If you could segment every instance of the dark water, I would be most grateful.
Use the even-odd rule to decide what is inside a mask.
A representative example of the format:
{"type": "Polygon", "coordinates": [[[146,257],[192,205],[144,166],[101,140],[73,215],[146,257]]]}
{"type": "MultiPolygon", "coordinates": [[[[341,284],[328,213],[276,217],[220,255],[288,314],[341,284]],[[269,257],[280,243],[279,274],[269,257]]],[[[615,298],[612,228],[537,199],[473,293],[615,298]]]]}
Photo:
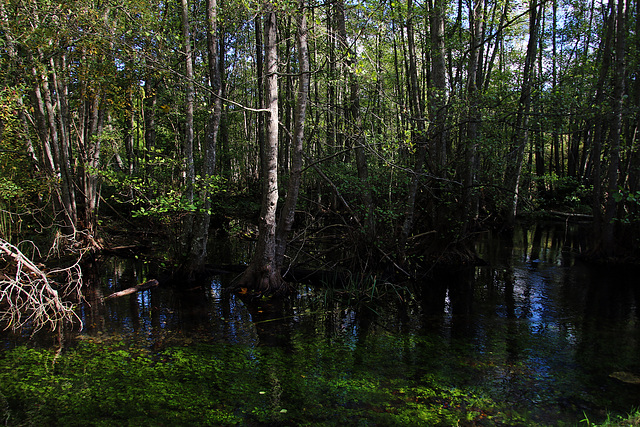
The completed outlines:
{"type": "MultiPolygon", "coordinates": [[[[106,258],[94,266],[92,278],[101,284],[80,311],[85,327],[83,334],[94,336],[119,336],[159,349],[175,344],[185,345],[191,342],[226,342],[252,346],[289,346],[298,339],[326,341],[336,338],[355,347],[366,340],[392,336],[399,341],[427,337],[440,343],[441,352],[426,354],[416,347],[398,346],[397,358],[406,369],[443,370],[458,386],[477,387],[491,394],[493,398],[529,412],[535,419],[552,424],[559,420],[580,421],[586,413],[601,417],[608,411],[627,412],[640,405],[640,385],[625,383],[609,375],[621,371],[640,375],[640,268],[600,267],[580,261],[574,255],[580,250],[584,233],[576,224],[546,224],[518,228],[512,238],[487,233],[478,236],[477,251],[488,265],[435,272],[415,285],[415,296],[410,298],[398,288],[392,288],[404,297],[355,304],[321,289],[301,286],[298,297],[286,302],[248,302],[222,291],[234,278],[234,274],[216,275],[187,286],[163,283],[157,288],[102,303],[99,298],[154,277],[158,271],[148,263],[106,258]]],[[[233,258],[233,250],[225,246],[222,252],[233,258]]]]}

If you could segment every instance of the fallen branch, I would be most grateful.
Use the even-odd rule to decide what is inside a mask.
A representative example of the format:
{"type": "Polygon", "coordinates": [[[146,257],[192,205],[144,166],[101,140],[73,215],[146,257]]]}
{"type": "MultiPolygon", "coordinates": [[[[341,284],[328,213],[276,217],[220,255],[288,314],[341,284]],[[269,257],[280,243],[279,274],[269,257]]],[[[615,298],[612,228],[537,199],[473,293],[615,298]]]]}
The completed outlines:
{"type": "Polygon", "coordinates": [[[557,215],[569,218],[576,218],[593,219],[593,215],[587,214],[574,213],[557,211],[553,210],[549,210],[548,213],[555,215],[557,215]]]}
{"type": "Polygon", "coordinates": [[[0,237],[0,259],[5,260],[8,264],[0,275],[0,321],[6,323],[6,327],[16,330],[29,326],[35,332],[48,325],[51,330],[60,332],[65,322],[71,322],[80,319],[74,310],[71,302],[63,301],[64,297],[74,293],[80,295],[80,290],[82,283],[82,276],[79,261],[70,267],[46,272],[38,265],[26,256],[15,246],[0,237]],[[50,278],[61,274],[66,275],[64,285],[59,285],[50,278]],[[63,291],[62,297],[58,291],[63,291]]]}
{"type": "Polygon", "coordinates": [[[120,297],[136,293],[140,291],[148,290],[149,289],[158,286],[159,282],[155,279],[152,279],[137,285],[111,294],[103,298],[103,301],[106,300],[120,297]]]}

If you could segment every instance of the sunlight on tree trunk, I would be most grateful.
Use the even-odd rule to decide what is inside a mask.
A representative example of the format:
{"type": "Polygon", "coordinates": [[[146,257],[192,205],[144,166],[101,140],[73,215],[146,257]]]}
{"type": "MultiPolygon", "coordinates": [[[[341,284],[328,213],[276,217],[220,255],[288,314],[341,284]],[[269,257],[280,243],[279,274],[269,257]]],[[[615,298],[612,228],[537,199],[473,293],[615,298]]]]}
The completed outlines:
{"type": "Polygon", "coordinates": [[[265,3],[264,30],[264,46],[265,56],[264,60],[265,108],[267,112],[264,143],[262,151],[262,166],[263,188],[259,226],[258,239],[252,261],[238,282],[238,286],[244,286],[265,293],[279,291],[285,284],[277,267],[276,258],[276,210],[278,202],[278,129],[279,125],[278,114],[278,80],[277,25],[275,6],[265,3]]]}
{"type": "Polygon", "coordinates": [[[300,0],[298,4],[299,11],[296,18],[297,24],[297,35],[296,39],[298,52],[298,58],[300,66],[298,82],[298,89],[294,113],[294,125],[290,176],[286,199],[282,209],[276,230],[276,267],[280,272],[284,264],[284,259],[287,246],[287,239],[293,225],[302,176],[303,148],[306,112],[308,101],[310,78],[310,63],[307,36],[307,26],[305,4],[305,0],[300,0]]]}

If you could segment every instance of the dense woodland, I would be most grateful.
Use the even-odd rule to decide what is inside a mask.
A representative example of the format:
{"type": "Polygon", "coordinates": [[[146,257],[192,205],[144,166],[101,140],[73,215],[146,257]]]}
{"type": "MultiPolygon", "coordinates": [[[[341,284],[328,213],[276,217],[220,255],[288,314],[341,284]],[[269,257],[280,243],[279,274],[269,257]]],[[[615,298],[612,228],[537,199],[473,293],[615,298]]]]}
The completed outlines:
{"type": "Polygon", "coordinates": [[[105,249],[105,235],[118,224],[132,230],[152,226],[172,237],[175,259],[182,259],[186,271],[196,271],[205,262],[208,237],[215,229],[232,230],[240,217],[259,225],[254,257],[238,284],[268,291],[282,289],[281,268],[292,264],[287,247],[313,237],[307,230],[331,230],[352,248],[351,268],[388,268],[406,275],[437,260],[461,262],[470,257],[473,232],[488,227],[511,227],[518,216],[545,213],[594,221],[590,254],[614,260],[631,256],[639,240],[640,154],[638,143],[640,92],[640,21],[635,0],[522,2],[510,0],[316,2],[312,0],[249,2],[234,0],[183,0],[177,3],[152,0],[4,0],[0,4],[0,224],[3,240],[15,244],[36,234],[66,247],[105,249]]]}

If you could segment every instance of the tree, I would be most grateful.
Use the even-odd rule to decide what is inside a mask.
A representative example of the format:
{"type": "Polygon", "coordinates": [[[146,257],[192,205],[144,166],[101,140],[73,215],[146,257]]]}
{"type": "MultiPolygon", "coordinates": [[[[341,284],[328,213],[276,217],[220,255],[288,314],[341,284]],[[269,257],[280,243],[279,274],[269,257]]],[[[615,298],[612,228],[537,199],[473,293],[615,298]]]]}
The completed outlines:
{"type": "Polygon", "coordinates": [[[256,182],[262,185],[260,237],[254,259],[243,281],[266,290],[279,290],[295,209],[308,209],[306,220],[339,221],[347,231],[355,261],[370,267],[379,257],[399,250],[397,258],[412,264],[444,250],[458,250],[473,222],[486,218],[511,224],[531,206],[557,209],[585,209],[585,194],[591,193],[598,245],[612,249],[618,226],[635,227],[640,170],[637,140],[638,114],[637,41],[627,23],[638,16],[634,5],[559,2],[530,4],[524,8],[510,1],[443,1],[392,3],[369,0],[355,4],[342,1],[308,6],[265,2],[259,12],[236,0],[168,3],[155,0],[126,0],[119,6],[82,0],[70,3],[8,0],[0,4],[0,87],[2,99],[0,163],[30,170],[22,177],[5,167],[0,172],[7,199],[18,193],[23,206],[38,206],[38,222],[56,224],[63,235],[86,236],[86,244],[94,243],[104,199],[117,213],[151,219],[174,237],[176,253],[191,271],[204,263],[213,208],[233,216],[235,203],[218,203],[215,184],[222,174],[229,197],[255,197],[256,182]],[[315,172],[304,174],[304,157],[315,172]],[[312,98],[314,107],[307,116],[307,101],[312,98]]]}
{"type": "Polygon", "coordinates": [[[423,173],[423,169],[428,151],[428,147],[426,135],[423,98],[419,85],[413,19],[414,12],[412,0],[408,0],[407,5],[407,16],[406,25],[407,31],[408,71],[409,88],[408,92],[411,115],[415,124],[414,134],[413,138],[417,147],[415,159],[415,165],[412,172],[405,211],[405,215],[399,242],[399,251],[403,259],[406,246],[407,240],[413,229],[414,223],[416,199],[419,185],[423,173]]]}
{"type": "Polygon", "coordinates": [[[510,201],[507,206],[506,219],[508,225],[513,226],[516,218],[525,150],[529,141],[528,121],[531,104],[532,77],[538,44],[537,40],[540,18],[538,9],[541,5],[531,3],[529,9],[529,37],[524,64],[521,89],[510,147],[505,178],[505,187],[510,195],[510,201]]]}
{"type": "Polygon", "coordinates": [[[208,118],[205,142],[205,149],[201,175],[202,185],[199,196],[202,204],[201,212],[196,214],[191,234],[191,239],[189,251],[189,264],[186,269],[192,272],[202,267],[206,258],[211,215],[210,186],[214,177],[216,161],[216,146],[222,111],[222,88],[218,49],[217,0],[207,0],[206,7],[206,14],[208,69],[211,94],[209,98],[210,109],[208,118]]]}
{"type": "Polygon", "coordinates": [[[303,149],[305,122],[308,101],[310,82],[310,60],[309,56],[306,11],[305,0],[298,0],[298,12],[296,17],[297,25],[297,35],[296,39],[297,45],[299,67],[298,88],[294,113],[294,126],[290,174],[286,199],[281,212],[276,231],[276,269],[280,271],[283,267],[288,235],[292,228],[301,183],[303,160],[303,149]]]}
{"type": "MultiPolygon", "coordinates": [[[[181,0],[182,22],[182,33],[186,74],[185,75],[186,82],[185,123],[184,146],[183,150],[185,166],[184,184],[186,188],[185,193],[186,202],[188,206],[192,206],[194,202],[195,180],[194,152],[193,148],[194,136],[194,95],[195,97],[193,62],[193,58],[191,42],[190,17],[188,0],[181,0]]],[[[187,215],[185,223],[185,238],[187,243],[192,232],[193,219],[193,215],[187,215]]]]}
{"type": "Polygon", "coordinates": [[[615,18],[615,60],[613,102],[613,121],[611,125],[609,151],[608,186],[608,193],[605,208],[605,220],[603,234],[603,250],[607,256],[615,255],[615,221],[617,217],[617,207],[618,201],[615,197],[619,190],[619,179],[621,134],[622,129],[626,73],[626,45],[627,31],[626,27],[628,4],[628,0],[618,0],[615,18]]]}
{"type": "Polygon", "coordinates": [[[602,244],[603,225],[602,208],[602,175],[601,156],[603,135],[605,131],[606,113],[599,107],[604,106],[604,102],[606,95],[606,89],[605,85],[611,62],[612,45],[614,37],[615,2],[612,0],[609,3],[609,15],[605,22],[604,28],[605,32],[604,36],[601,40],[601,45],[599,52],[601,58],[598,79],[596,85],[594,99],[594,104],[598,109],[594,113],[593,123],[592,142],[593,146],[591,152],[592,163],[593,191],[592,210],[594,218],[594,227],[595,245],[598,246],[602,244]]]}
{"type": "Polygon", "coordinates": [[[251,262],[240,279],[238,285],[252,288],[264,293],[274,292],[283,288],[284,282],[277,267],[276,256],[276,210],[278,202],[278,134],[279,130],[278,103],[278,77],[277,28],[276,6],[270,3],[264,3],[264,61],[265,109],[267,116],[265,122],[265,135],[262,150],[262,199],[259,226],[258,239],[251,262]]]}
{"type": "Polygon", "coordinates": [[[482,70],[480,66],[484,15],[484,0],[471,1],[469,9],[470,35],[470,48],[467,81],[468,111],[467,139],[464,149],[464,164],[462,210],[464,234],[469,230],[472,221],[476,219],[478,212],[476,192],[473,188],[476,174],[480,122],[481,120],[479,104],[480,95],[478,82],[482,80],[481,75],[482,70]]]}

